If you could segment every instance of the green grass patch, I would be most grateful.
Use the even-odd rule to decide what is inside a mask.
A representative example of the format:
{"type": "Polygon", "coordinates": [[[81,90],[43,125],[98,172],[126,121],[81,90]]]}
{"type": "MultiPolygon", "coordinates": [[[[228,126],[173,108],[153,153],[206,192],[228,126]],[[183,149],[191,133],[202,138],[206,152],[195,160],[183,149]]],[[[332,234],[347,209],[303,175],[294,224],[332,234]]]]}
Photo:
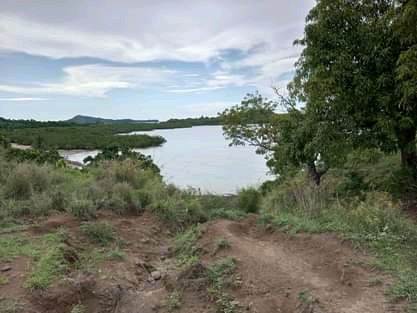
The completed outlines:
{"type": "Polygon", "coordinates": [[[126,257],[126,255],[123,251],[118,248],[116,248],[109,251],[105,254],[105,258],[110,261],[124,261],[126,257]]]}
{"type": "Polygon", "coordinates": [[[3,298],[0,297],[0,313],[15,313],[17,312],[16,305],[16,301],[11,299],[3,298]]]}
{"type": "Polygon", "coordinates": [[[0,276],[0,286],[3,285],[9,284],[7,283],[9,282],[8,278],[1,275],[0,276]]]}
{"type": "Polygon", "coordinates": [[[6,235],[0,237],[0,262],[9,262],[19,256],[32,256],[36,254],[37,250],[33,244],[27,239],[16,236],[10,236],[6,235]]]}
{"type": "Polygon", "coordinates": [[[201,249],[198,245],[198,239],[203,235],[204,229],[202,225],[198,226],[193,226],[186,230],[177,234],[174,241],[174,246],[176,253],[178,266],[183,268],[188,267],[198,262],[200,258],[201,253],[201,249]]]}
{"type": "Polygon", "coordinates": [[[220,260],[215,263],[208,268],[208,275],[209,283],[208,292],[215,300],[220,312],[225,313],[233,313],[244,312],[239,302],[226,292],[225,288],[236,288],[240,286],[241,281],[239,276],[235,274],[236,266],[236,260],[231,257],[227,257],[220,260]]]}
{"type": "Polygon", "coordinates": [[[230,248],[230,244],[228,240],[225,238],[217,238],[215,243],[216,247],[216,250],[222,250],[230,248]]]}
{"type": "Polygon", "coordinates": [[[70,312],[71,313],[85,313],[86,311],[86,307],[82,304],[77,304],[73,306],[70,312]]]}
{"type": "Polygon", "coordinates": [[[93,242],[102,246],[105,246],[115,240],[115,236],[112,225],[106,221],[97,221],[93,222],[85,222],[80,225],[80,228],[84,235],[86,235],[89,240],[93,242]]]}
{"type": "Polygon", "coordinates": [[[40,249],[41,252],[35,260],[35,263],[29,276],[25,283],[25,287],[32,289],[48,289],[58,277],[66,273],[70,270],[70,264],[65,257],[65,245],[64,243],[66,236],[64,232],[55,233],[46,235],[41,238],[40,249]]]}

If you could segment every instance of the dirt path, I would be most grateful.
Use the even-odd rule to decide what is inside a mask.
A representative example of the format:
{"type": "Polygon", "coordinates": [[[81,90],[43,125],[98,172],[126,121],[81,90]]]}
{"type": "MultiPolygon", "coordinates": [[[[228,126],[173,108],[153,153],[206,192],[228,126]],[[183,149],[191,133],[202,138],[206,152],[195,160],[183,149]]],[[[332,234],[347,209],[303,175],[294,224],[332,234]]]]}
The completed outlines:
{"type": "MultiPolygon", "coordinates": [[[[237,272],[241,279],[241,288],[226,291],[239,301],[246,313],[395,313],[404,312],[400,308],[387,302],[383,292],[385,285],[389,278],[380,273],[371,271],[362,266],[368,257],[363,252],[353,250],[349,245],[330,235],[290,235],[282,233],[265,234],[257,231],[255,215],[243,221],[218,220],[209,222],[198,243],[205,252],[201,260],[208,266],[214,262],[227,256],[237,259],[237,272]],[[220,238],[226,239],[230,246],[228,249],[216,249],[220,238]]],[[[28,257],[19,257],[8,263],[0,263],[0,268],[11,268],[1,273],[7,280],[0,288],[0,312],[9,312],[2,310],[1,299],[14,299],[17,304],[14,313],[70,313],[75,304],[83,303],[86,313],[151,313],[155,312],[210,313],[218,312],[216,304],[204,288],[182,288],[176,260],[170,248],[173,233],[169,232],[165,224],[152,214],[148,213],[135,217],[122,217],[109,213],[104,213],[98,217],[111,222],[120,240],[125,257],[122,261],[113,260],[101,261],[98,268],[92,267],[87,270],[76,270],[63,279],[64,285],[59,283],[45,292],[32,293],[23,286],[28,273],[28,257]],[[182,294],[177,306],[172,307],[175,302],[172,297],[178,291],[182,294]],[[154,271],[159,272],[159,277],[152,279],[154,271]]],[[[57,231],[61,226],[67,229],[70,243],[79,253],[96,247],[89,245],[79,228],[81,221],[71,216],[57,215],[18,230],[23,236],[38,236],[57,231]]]]}
{"type": "Polygon", "coordinates": [[[241,303],[250,308],[249,312],[260,312],[264,313],[275,312],[309,312],[365,313],[400,312],[395,307],[387,303],[383,293],[383,286],[370,287],[370,282],[379,274],[370,272],[359,265],[365,256],[341,244],[340,240],[328,235],[299,235],[291,237],[285,234],[257,235],[256,230],[255,219],[241,223],[225,220],[215,221],[210,224],[203,240],[206,249],[215,249],[210,242],[218,238],[226,238],[231,248],[221,254],[235,257],[238,261],[238,270],[242,279],[242,287],[234,293],[241,303]]]}

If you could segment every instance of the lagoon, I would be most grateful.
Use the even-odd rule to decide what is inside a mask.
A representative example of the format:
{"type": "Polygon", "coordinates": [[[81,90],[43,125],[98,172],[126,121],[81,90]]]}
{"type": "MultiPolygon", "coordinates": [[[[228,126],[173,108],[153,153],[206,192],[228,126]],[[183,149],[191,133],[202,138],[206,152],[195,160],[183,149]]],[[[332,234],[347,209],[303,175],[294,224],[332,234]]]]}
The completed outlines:
{"type": "MultiPolygon", "coordinates": [[[[135,132],[131,134],[145,134],[162,136],[168,141],[161,146],[135,150],[152,157],[154,161],[160,168],[166,182],[185,188],[190,187],[198,189],[205,193],[209,192],[218,194],[235,193],[240,188],[250,186],[258,186],[268,179],[272,179],[272,176],[267,175],[267,169],[263,156],[257,155],[254,147],[245,146],[229,147],[228,142],[224,139],[221,126],[196,126],[198,127],[156,130],[144,132],[135,132]]],[[[81,162],[87,155],[95,156],[100,150],[85,151],[79,150],[77,151],[59,151],[63,156],[69,160],[81,162]]]]}

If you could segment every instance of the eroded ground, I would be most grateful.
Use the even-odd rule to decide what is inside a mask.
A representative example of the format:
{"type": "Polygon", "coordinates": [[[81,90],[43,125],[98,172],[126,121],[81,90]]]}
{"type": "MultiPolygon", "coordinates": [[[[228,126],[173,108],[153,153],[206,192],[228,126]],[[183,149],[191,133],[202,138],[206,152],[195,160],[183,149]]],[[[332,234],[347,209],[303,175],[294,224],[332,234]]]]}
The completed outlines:
{"type": "Polygon", "coordinates": [[[54,313],[106,312],[119,313],[182,312],[252,312],[267,313],[271,312],[306,313],[332,312],[339,313],[365,313],[402,312],[401,307],[388,303],[384,296],[384,290],[390,279],[381,273],[371,271],[365,266],[367,257],[364,252],[355,250],[331,235],[291,235],[280,233],[267,233],[256,230],[256,218],[252,216],[243,221],[216,220],[206,224],[196,245],[201,248],[201,260],[190,268],[179,267],[172,242],[174,235],[158,218],[149,213],[132,217],[121,217],[108,213],[102,213],[99,219],[109,221],[116,234],[109,245],[93,244],[82,230],[81,221],[73,217],[62,215],[53,216],[29,226],[20,227],[2,232],[3,244],[10,238],[30,238],[29,242],[49,242],[48,235],[65,232],[65,238],[61,243],[68,266],[48,288],[34,288],[34,279],[28,287],[28,280],[37,267],[35,260],[41,259],[43,255],[31,255],[30,250],[21,252],[7,259],[0,259],[0,313],[25,312],[54,313]],[[220,279],[212,277],[214,272],[208,269],[221,260],[233,261],[236,267],[233,272],[220,279]],[[221,282],[219,289],[212,287],[213,281],[221,282]]]}

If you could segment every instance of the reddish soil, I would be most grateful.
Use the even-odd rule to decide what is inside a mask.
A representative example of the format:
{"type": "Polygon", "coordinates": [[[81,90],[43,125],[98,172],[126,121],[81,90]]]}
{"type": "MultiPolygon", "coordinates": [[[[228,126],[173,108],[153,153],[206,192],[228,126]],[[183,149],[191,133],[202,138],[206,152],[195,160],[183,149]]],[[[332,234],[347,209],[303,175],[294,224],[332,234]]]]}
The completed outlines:
{"type": "Polygon", "coordinates": [[[225,220],[214,221],[209,224],[207,232],[203,238],[204,245],[208,251],[215,251],[214,241],[218,238],[225,238],[230,244],[230,248],[225,251],[218,252],[216,257],[233,256],[238,262],[238,271],[242,280],[241,288],[234,291],[235,297],[251,312],[267,313],[271,312],[301,312],[305,313],[318,312],[363,313],[401,312],[400,308],[387,302],[384,296],[383,286],[370,286],[370,282],[377,276],[381,277],[381,273],[372,273],[362,265],[366,258],[364,253],[351,249],[348,244],[344,244],[338,239],[331,235],[307,235],[303,234],[292,236],[282,233],[266,234],[260,234],[256,231],[255,218],[241,222],[236,222],[225,220]],[[310,295],[313,303],[304,303],[299,299],[302,292],[306,295],[310,295]]]}
{"type": "MultiPolygon", "coordinates": [[[[240,288],[226,291],[233,295],[247,312],[273,313],[366,313],[401,312],[398,308],[387,303],[383,293],[384,285],[371,286],[370,281],[376,277],[384,277],[381,273],[374,273],[363,266],[366,256],[363,252],[353,250],[349,245],[330,235],[289,235],[281,233],[263,233],[256,230],[255,216],[241,222],[224,220],[210,221],[199,243],[205,252],[202,263],[209,264],[228,255],[237,259],[237,270],[242,282],[240,288]],[[230,243],[230,248],[216,251],[216,241],[223,237],[230,243]],[[307,301],[299,300],[302,292],[311,298],[307,301]]],[[[31,292],[23,287],[28,260],[19,257],[9,264],[0,263],[0,268],[11,266],[11,270],[0,274],[8,278],[8,283],[0,286],[0,299],[16,299],[16,313],[70,313],[74,304],[81,303],[87,308],[86,312],[132,313],[171,312],[169,297],[176,290],[182,290],[181,306],[176,312],[193,313],[203,312],[212,313],[218,312],[215,304],[204,287],[182,285],[170,247],[172,235],[164,224],[152,214],[145,212],[142,216],[124,217],[116,216],[109,212],[103,212],[99,218],[109,220],[123,243],[122,247],[126,256],[124,261],[106,261],[91,272],[70,272],[65,279],[44,292],[31,292]],[[151,271],[158,271],[162,278],[151,279],[151,271]]],[[[79,232],[80,221],[69,216],[57,215],[38,222],[38,226],[30,228],[25,234],[36,235],[54,231],[60,227],[66,227],[70,234],[70,240],[76,248],[87,239],[79,232]]]]}

